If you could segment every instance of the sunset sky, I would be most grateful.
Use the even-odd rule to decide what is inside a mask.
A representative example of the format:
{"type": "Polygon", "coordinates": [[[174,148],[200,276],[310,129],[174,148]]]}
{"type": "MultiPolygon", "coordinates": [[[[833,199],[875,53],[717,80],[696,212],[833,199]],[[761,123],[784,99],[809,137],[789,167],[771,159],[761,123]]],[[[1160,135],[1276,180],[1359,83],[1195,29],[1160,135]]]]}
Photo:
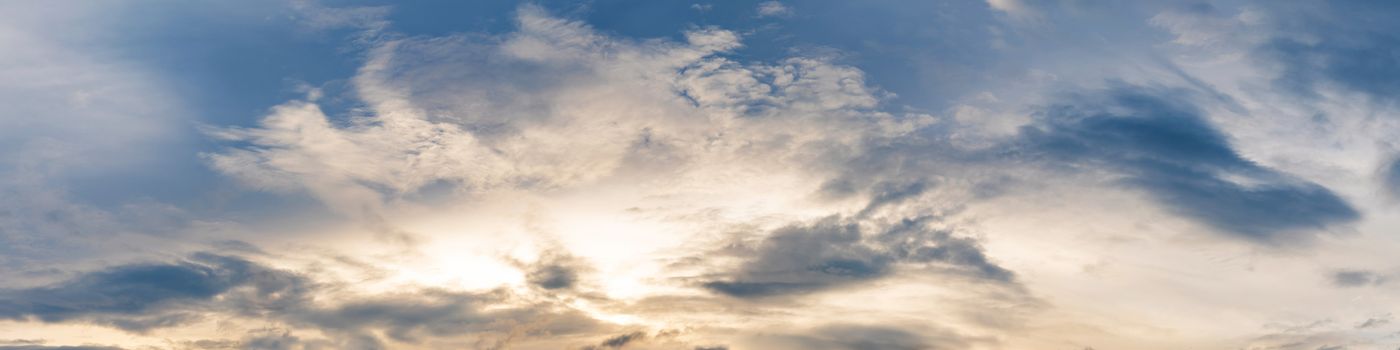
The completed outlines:
{"type": "Polygon", "coordinates": [[[1400,1],[828,0],[382,1],[378,0],[90,1],[0,0],[0,332],[0,350],[413,349],[729,350],[966,349],[1093,349],[1360,350],[1400,348],[1400,130],[1400,1]]]}

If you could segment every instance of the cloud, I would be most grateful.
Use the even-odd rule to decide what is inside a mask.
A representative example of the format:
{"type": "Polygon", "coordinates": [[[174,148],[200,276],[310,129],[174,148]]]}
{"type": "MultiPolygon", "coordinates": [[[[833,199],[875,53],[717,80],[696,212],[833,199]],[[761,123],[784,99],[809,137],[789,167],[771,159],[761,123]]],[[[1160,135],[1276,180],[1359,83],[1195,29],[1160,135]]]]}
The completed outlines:
{"type": "Polygon", "coordinates": [[[860,349],[907,349],[911,350],[934,349],[963,349],[985,340],[960,335],[946,330],[930,329],[919,332],[896,327],[853,324],[830,324],[802,333],[761,335],[752,340],[754,345],[767,349],[853,350],[860,349]]]}
{"type": "MultiPolygon", "coordinates": [[[[492,194],[586,192],[618,183],[632,183],[628,190],[650,198],[728,195],[712,185],[730,174],[764,173],[791,177],[795,183],[819,184],[836,174],[851,185],[842,198],[868,201],[857,217],[842,214],[773,231],[732,271],[723,271],[705,285],[712,291],[739,298],[807,293],[883,278],[904,266],[960,278],[1010,283],[1014,274],[992,262],[976,240],[924,225],[924,218],[883,220],[939,184],[925,175],[862,171],[862,161],[892,161],[928,148],[880,148],[933,122],[929,114],[892,114],[880,109],[888,94],[866,84],[864,72],[823,57],[792,57],[769,62],[739,62],[728,54],[741,46],[738,33],[712,28],[695,28],[682,41],[625,39],[606,36],[581,23],[549,16],[541,7],[520,7],[513,32],[489,36],[410,37],[382,42],[372,48],[352,84],[364,108],[341,115],[328,114],[314,95],[274,107],[255,127],[212,129],[208,133],[229,142],[229,149],[204,155],[213,167],[255,189],[284,193],[308,193],[341,214],[362,218],[386,217],[396,208],[413,208],[415,196],[423,191],[446,191],[448,197],[491,198],[492,194]]],[[[416,341],[467,333],[509,344],[513,336],[595,331],[608,328],[567,307],[535,305],[504,294],[415,289],[410,295],[385,295],[278,313],[277,319],[373,347],[384,341],[416,341]],[[509,319],[527,324],[508,328],[509,319]]],[[[582,262],[559,252],[522,266],[530,292],[571,298],[581,281],[582,262]]],[[[912,212],[926,205],[910,204],[912,212]]]]}
{"type": "Polygon", "coordinates": [[[1319,85],[1330,83],[1353,91],[1367,94],[1378,101],[1391,102],[1391,97],[1400,92],[1400,84],[1394,83],[1400,76],[1400,69],[1394,68],[1400,63],[1400,59],[1391,54],[1395,48],[1400,47],[1400,38],[1377,34],[1373,34],[1350,43],[1337,43],[1330,41],[1311,43],[1285,39],[1276,39],[1260,50],[1283,64],[1284,68],[1277,83],[1301,95],[1316,96],[1319,85]]]}
{"type": "Polygon", "coordinates": [[[371,35],[386,30],[389,24],[386,18],[391,10],[388,6],[362,7],[327,7],[313,0],[296,0],[289,4],[292,9],[298,16],[299,23],[313,30],[329,30],[343,28],[350,28],[363,30],[371,33],[362,35],[371,35]]]}
{"type": "Polygon", "coordinates": [[[535,263],[527,267],[526,279],[529,283],[547,290],[562,290],[574,288],[579,281],[581,270],[587,268],[576,257],[551,251],[546,253],[535,263]]]}
{"type": "Polygon", "coordinates": [[[1121,183],[1141,191],[1168,209],[1237,237],[1264,243],[1284,243],[1313,236],[1312,232],[1359,219],[1361,214],[1342,198],[1322,186],[1258,164],[1241,156],[1230,145],[1226,136],[1208,123],[1182,94],[1131,87],[1117,87],[1105,92],[1103,98],[1089,105],[1067,105],[1050,108],[1043,112],[1043,123],[1022,129],[1022,138],[1027,152],[1053,162],[1060,167],[1110,170],[1123,176],[1121,183]]]}
{"type": "Polygon", "coordinates": [[[1335,286],[1342,287],[1358,287],[1383,284],[1386,280],[1384,276],[1372,271],[1364,270],[1338,270],[1331,273],[1331,281],[1335,286]]]}
{"type": "Polygon", "coordinates": [[[239,341],[245,347],[257,344],[263,348],[327,342],[320,339],[304,339],[293,335],[294,329],[312,329],[331,336],[337,346],[383,348],[386,340],[413,344],[428,339],[467,336],[482,344],[501,347],[527,335],[551,336],[594,331],[601,323],[577,311],[559,310],[547,305],[519,304],[502,291],[478,293],[425,289],[341,298],[338,283],[313,282],[309,276],[271,268],[237,257],[198,253],[178,262],[122,265],[85,273],[50,286],[0,290],[0,317],[17,320],[33,319],[48,323],[78,321],[99,324],[137,333],[146,333],[161,328],[180,327],[207,317],[247,317],[288,325],[290,329],[259,332],[239,341]]]}
{"type": "Polygon", "coordinates": [[[587,350],[620,349],[636,341],[646,338],[646,333],[642,332],[633,332],[631,333],[623,334],[606,339],[599,344],[585,347],[583,349],[587,350]]]}
{"type": "MultiPolygon", "coordinates": [[[[517,9],[512,23],[473,22],[465,27],[413,21],[418,7],[330,9],[308,2],[293,2],[293,21],[317,34],[349,35],[359,69],[345,81],[326,81],[325,91],[348,83],[348,96],[305,88],[306,96],[275,105],[241,127],[205,127],[220,143],[202,157],[213,169],[258,192],[257,203],[316,200],[342,217],[305,217],[299,212],[275,213],[263,245],[225,244],[218,253],[151,260],[150,253],[197,239],[175,205],[126,211],[78,206],[44,179],[82,161],[49,168],[53,160],[95,159],[118,141],[72,146],[99,124],[34,120],[55,137],[24,139],[22,151],[0,152],[0,178],[0,210],[0,267],[26,280],[0,289],[0,320],[38,328],[84,327],[183,347],[208,349],[421,348],[931,349],[1038,348],[1054,345],[1134,348],[1129,340],[1155,340],[1157,348],[1267,348],[1349,346],[1393,328],[1381,318],[1343,318],[1358,292],[1383,305],[1378,288],[1338,288],[1382,285],[1389,275],[1367,270],[1328,270],[1323,284],[1300,284],[1286,293],[1260,293],[1304,266],[1371,266],[1337,247],[1390,244],[1370,232],[1307,246],[1306,264],[1281,249],[1258,255],[1258,248],[1308,242],[1333,232],[1387,226],[1349,180],[1353,163],[1290,153],[1299,130],[1268,112],[1295,107],[1270,103],[1258,83],[1311,91],[1338,88],[1388,99],[1386,48],[1393,44],[1386,30],[1318,29],[1265,34],[1271,44],[1252,53],[1281,69],[1264,77],[1196,73],[1204,63],[1156,56],[1160,39],[1190,50],[1254,48],[1258,29],[1287,22],[1256,21],[1252,8],[1307,6],[1259,4],[1232,16],[1226,4],[1185,6],[1151,17],[1158,3],[1088,6],[1090,2],[993,1],[951,3],[915,10],[878,4],[803,4],[801,21],[735,25],[733,31],[696,24],[672,37],[636,38],[677,21],[615,21],[615,13],[580,7],[570,14],[597,21],[598,28],[530,4],[517,9]],[[114,259],[91,258],[86,273],[36,262],[74,241],[101,246],[108,232],[169,232],[166,242],[114,259]],[[909,100],[976,97],[975,107],[931,111],[891,104],[896,95],[873,85],[891,76],[959,86],[950,92],[898,91],[909,100]],[[949,26],[897,20],[896,33],[830,33],[813,21],[859,7],[877,24],[912,13],[949,26]],[[1248,339],[1250,321],[1313,313],[1334,315],[1346,329],[1316,329],[1248,339]],[[415,232],[407,248],[352,241],[339,221],[347,218],[381,233],[415,232]],[[1163,231],[1182,231],[1182,224],[1258,245],[1182,245],[1163,231]],[[1207,93],[1155,88],[1159,62],[1174,72],[1169,80],[1207,93]],[[1202,310],[1232,309],[1229,323],[1186,322],[1202,310]],[[168,229],[126,222],[160,210],[170,208],[168,229]],[[814,36],[851,37],[853,52],[835,53],[814,36]],[[1117,75],[1125,80],[1098,91],[1080,88],[1117,75]],[[813,319],[841,314],[843,324],[813,325],[813,319]],[[1145,21],[1171,33],[1149,32],[1128,24],[1145,21]],[[994,22],[999,18],[1033,22],[1023,27],[994,22]],[[1053,308],[1025,302],[1033,292],[1053,308]],[[1296,305],[1282,315],[1269,307],[1296,305]]],[[[21,99],[69,96],[74,116],[129,108],[126,94],[34,92],[17,77],[21,99]]],[[[707,23],[733,23],[718,16],[794,17],[792,8],[775,1],[740,8],[700,5],[707,23]]],[[[101,74],[45,86],[123,87],[101,74]]],[[[1381,178],[1398,194],[1400,166],[1386,163],[1381,178]]],[[[65,73],[94,72],[79,58],[53,69],[65,73]]],[[[21,55],[24,62],[79,54],[21,55]]],[[[148,134],[113,129],[117,141],[148,134]]]]}
{"type": "Polygon", "coordinates": [[[1385,163],[1382,168],[1380,174],[1382,185],[1387,194],[1388,194],[1394,198],[1400,198],[1400,157],[1385,163]]]}
{"type": "Polygon", "coordinates": [[[160,82],[162,77],[139,61],[121,57],[116,49],[98,50],[83,44],[99,35],[101,28],[92,24],[94,18],[106,10],[105,6],[77,6],[45,7],[28,4],[4,4],[4,24],[0,26],[0,48],[13,53],[0,59],[7,66],[26,68],[0,70],[0,101],[11,107],[5,118],[0,118],[0,136],[4,137],[4,149],[0,151],[0,170],[11,172],[22,170],[45,170],[66,175],[103,169],[121,169],[152,157],[148,152],[171,143],[177,129],[171,125],[182,110],[177,96],[160,82]],[[23,161],[44,159],[44,167],[27,169],[23,161]],[[54,40],[57,29],[49,26],[62,26],[69,40],[54,40]]]}
{"type": "Polygon", "coordinates": [[[991,262],[974,239],[954,236],[946,231],[929,229],[923,219],[906,219],[872,234],[857,221],[832,216],[811,223],[794,225],[778,229],[767,235],[744,259],[736,270],[727,272],[725,278],[703,283],[704,288],[725,295],[742,298],[756,298],[809,293],[876,279],[889,275],[898,264],[931,264],[950,271],[965,273],[980,279],[997,282],[1011,282],[1015,274],[991,262]]]}
{"type": "Polygon", "coordinates": [[[33,288],[0,290],[0,317],[21,320],[32,317],[44,322],[61,322],[71,320],[84,320],[132,331],[142,332],[157,328],[179,325],[199,317],[195,312],[218,296],[226,296],[249,312],[285,307],[293,303],[303,303],[301,291],[303,282],[296,277],[262,267],[238,258],[201,253],[193,255],[190,260],[172,264],[148,264],[126,265],[83,274],[58,284],[33,288]],[[241,286],[249,289],[244,293],[228,294],[241,286]]]}
{"type": "Polygon", "coordinates": [[[68,346],[46,346],[44,340],[31,340],[19,339],[17,340],[0,340],[0,350],[123,350],[123,348],[112,346],[86,345],[68,346]]]}
{"type": "Polygon", "coordinates": [[[1396,57],[1391,54],[1400,42],[1400,37],[1393,34],[1398,27],[1384,20],[1387,14],[1400,8],[1386,2],[1352,2],[1348,3],[1304,3],[1256,5],[1194,4],[1163,12],[1152,18],[1152,24],[1167,29],[1177,36],[1174,43],[1209,52],[1224,48],[1226,60],[1235,55],[1248,57],[1248,64],[1261,69],[1272,85],[1284,94],[1305,98],[1314,103],[1325,99],[1340,97],[1339,93],[1355,93],[1384,105],[1393,105],[1395,92],[1400,91],[1400,85],[1393,83],[1400,70],[1395,69],[1396,57]]]}
{"type": "Polygon", "coordinates": [[[511,307],[506,295],[453,292],[438,290],[426,290],[409,293],[389,294],[349,301],[333,307],[308,310],[289,316],[297,323],[312,325],[323,331],[339,334],[355,343],[376,344],[381,342],[372,330],[382,330],[388,338],[400,342],[415,343],[429,338],[469,335],[485,344],[506,345],[519,335],[563,335],[581,332],[593,332],[600,328],[599,322],[576,311],[551,311],[543,305],[536,307],[511,307]]]}
{"type": "Polygon", "coordinates": [[[1393,97],[1400,93],[1400,84],[1395,83],[1400,76],[1400,69],[1395,68],[1400,61],[1393,53],[1400,44],[1400,37],[1394,34],[1398,27],[1383,20],[1384,14],[1399,9],[1392,4],[1374,2],[1362,4],[1301,4],[1297,6],[1281,6],[1269,8],[1272,14],[1281,19],[1274,29],[1273,35],[1256,49],[1258,55],[1279,65],[1279,71],[1275,81],[1279,86],[1304,96],[1317,97],[1322,89],[1336,87],[1367,95],[1377,102],[1394,103],[1393,97]],[[1320,40],[1320,38],[1339,38],[1335,40],[1320,40]]]}
{"type": "Polygon", "coordinates": [[[246,349],[273,350],[311,349],[332,348],[336,346],[335,342],[324,340],[307,340],[293,335],[291,330],[279,328],[261,328],[250,330],[242,339],[208,339],[180,342],[178,349],[221,350],[246,349]]]}
{"type": "MultiPolygon", "coordinates": [[[[660,41],[636,42],[609,38],[580,23],[551,17],[535,6],[519,9],[518,30],[491,42],[462,37],[396,40],[375,48],[354,82],[359,96],[369,106],[365,113],[338,124],[311,100],[289,102],[273,109],[257,128],[215,130],[212,134],[248,145],[208,156],[214,167],[257,188],[279,191],[308,191],[342,213],[379,212],[431,184],[443,184],[464,194],[499,191],[583,188],[610,180],[644,178],[683,170],[691,175],[681,178],[705,186],[700,174],[771,169],[819,181],[833,172],[839,176],[826,191],[834,197],[870,198],[859,216],[873,218],[897,203],[911,202],[937,183],[925,176],[868,169],[869,162],[896,162],[938,150],[939,142],[913,144],[893,138],[912,133],[932,122],[928,115],[898,116],[878,110],[883,93],[865,84],[863,72],[816,57],[792,57],[773,63],[739,63],[722,54],[739,46],[735,33],[711,28],[692,30],[683,43],[660,41]],[[589,130],[589,137],[579,137],[578,130],[589,130]]],[[[888,276],[896,265],[918,264],[1001,282],[1011,281],[1012,273],[991,262],[975,240],[915,226],[925,218],[914,218],[887,225],[851,218],[797,225],[774,231],[740,269],[705,284],[708,289],[732,296],[799,294],[888,276]],[[863,233],[853,225],[887,226],[863,233]]],[[[564,289],[576,283],[577,271],[561,264],[545,263],[527,268],[527,280],[543,289],[564,289]]]]}
{"type": "MultiPolygon", "coordinates": [[[[903,183],[886,181],[875,184],[870,188],[872,198],[865,208],[861,210],[860,215],[867,215],[886,205],[897,203],[917,197],[927,191],[932,185],[926,180],[916,180],[903,183]]],[[[827,185],[838,185],[844,187],[849,186],[849,183],[830,183],[827,185]]],[[[847,193],[850,189],[843,188],[838,190],[847,193]]],[[[830,188],[824,188],[830,191],[830,188]]]]}
{"type": "Polygon", "coordinates": [[[1391,321],[1391,316],[1387,314],[1383,316],[1368,318],[1355,326],[1356,329],[1364,329],[1369,328],[1380,327],[1390,323],[1391,321]]]}
{"type": "Polygon", "coordinates": [[[109,346],[53,346],[31,345],[0,345],[0,350],[122,350],[122,348],[109,346]]]}
{"type": "Polygon", "coordinates": [[[119,198],[102,194],[117,189],[155,190],[141,186],[132,178],[154,177],[172,179],[146,170],[169,167],[182,145],[181,116],[189,114],[184,103],[158,70],[110,45],[97,45],[111,38],[101,19],[111,18],[109,4],[70,4],[62,6],[38,6],[34,4],[0,3],[0,50],[11,53],[0,58],[0,65],[13,68],[0,69],[0,103],[8,107],[0,121],[0,195],[8,199],[0,204],[0,280],[23,282],[22,272],[32,268],[62,266],[84,258],[119,256],[126,253],[110,249],[115,242],[144,242],[155,248],[163,244],[141,235],[162,234],[185,228],[186,219],[181,209],[146,198],[119,198]]]}
{"type": "Polygon", "coordinates": [[[793,15],[793,10],[787,6],[778,1],[767,1],[759,4],[757,11],[759,17],[781,17],[793,15]]]}
{"type": "Polygon", "coordinates": [[[1021,0],[986,0],[987,5],[991,8],[1006,14],[1017,20],[1031,20],[1038,19],[1040,14],[1035,8],[1027,4],[1021,0]]]}
{"type": "Polygon", "coordinates": [[[368,105],[363,115],[329,116],[313,101],[292,101],[276,107],[256,127],[211,130],[212,135],[247,145],[206,155],[213,167],[257,189],[285,192],[307,191],[342,213],[361,216],[437,183],[469,194],[510,189],[544,189],[582,186],[611,178],[672,169],[702,161],[704,167],[727,165],[722,162],[780,159],[820,141],[845,143],[906,128],[897,117],[873,111],[882,96],[865,84],[861,71],[816,58],[795,57],[773,64],[741,64],[718,55],[739,46],[736,33],[705,27],[687,33],[685,43],[658,41],[634,42],[604,37],[583,24],[547,16],[540,8],[525,6],[517,18],[519,30],[496,41],[459,37],[395,40],[376,47],[354,81],[358,97],[368,105]],[[578,130],[589,130],[590,137],[579,137],[578,130]]]}
{"type": "Polygon", "coordinates": [[[1359,349],[1371,349],[1388,348],[1389,344],[1380,338],[1364,335],[1365,330],[1345,326],[1328,319],[1298,324],[1271,324],[1265,328],[1276,328],[1274,332],[1257,337],[1244,344],[1242,348],[1250,350],[1270,350],[1274,349],[1287,350],[1359,349]]]}

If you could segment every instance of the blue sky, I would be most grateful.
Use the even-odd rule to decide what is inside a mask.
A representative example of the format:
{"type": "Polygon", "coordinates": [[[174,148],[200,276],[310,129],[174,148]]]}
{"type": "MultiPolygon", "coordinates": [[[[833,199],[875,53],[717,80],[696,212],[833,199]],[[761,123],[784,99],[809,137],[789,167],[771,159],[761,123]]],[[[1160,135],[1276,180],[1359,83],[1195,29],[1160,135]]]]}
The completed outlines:
{"type": "Polygon", "coordinates": [[[1369,349],[1400,347],[1393,319],[1400,177],[1396,92],[1400,92],[1400,8],[1388,2],[1000,0],[924,1],[257,1],[233,2],[124,1],[81,2],[12,1],[0,8],[0,186],[0,349],[1369,349]]]}

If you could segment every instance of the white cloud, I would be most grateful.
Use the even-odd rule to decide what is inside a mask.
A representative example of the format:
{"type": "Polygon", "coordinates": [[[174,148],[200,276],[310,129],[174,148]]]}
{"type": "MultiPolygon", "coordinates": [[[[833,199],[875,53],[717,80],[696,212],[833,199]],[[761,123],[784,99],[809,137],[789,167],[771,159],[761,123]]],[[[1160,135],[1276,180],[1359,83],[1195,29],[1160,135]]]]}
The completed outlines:
{"type": "Polygon", "coordinates": [[[759,4],[757,11],[759,17],[780,17],[791,16],[794,12],[791,8],[778,1],[767,1],[759,4]]]}
{"type": "Polygon", "coordinates": [[[986,0],[987,4],[992,8],[1007,14],[1013,18],[1020,20],[1027,20],[1039,18],[1039,13],[1034,9],[1021,0],[986,0]]]}
{"type": "Polygon", "coordinates": [[[334,122],[311,101],[295,101],[276,107],[257,128],[215,130],[214,136],[248,142],[254,146],[208,156],[215,167],[259,188],[278,190],[306,189],[330,204],[352,212],[413,192],[439,181],[448,181],[467,191],[489,191],[500,188],[566,188],[628,173],[629,159],[650,154],[691,163],[685,166],[711,167],[713,159],[734,159],[736,152],[752,152],[756,144],[787,145],[763,152],[792,152],[788,147],[824,140],[850,143],[893,122],[893,116],[873,112],[880,94],[867,86],[860,71],[816,59],[794,58],[772,65],[744,66],[713,54],[739,47],[736,34],[712,28],[687,32],[687,43],[646,42],[634,43],[603,37],[579,23],[546,16],[534,7],[524,7],[518,20],[521,29],[499,45],[479,43],[463,37],[398,40],[375,47],[353,82],[369,109],[342,122],[334,122]]]}

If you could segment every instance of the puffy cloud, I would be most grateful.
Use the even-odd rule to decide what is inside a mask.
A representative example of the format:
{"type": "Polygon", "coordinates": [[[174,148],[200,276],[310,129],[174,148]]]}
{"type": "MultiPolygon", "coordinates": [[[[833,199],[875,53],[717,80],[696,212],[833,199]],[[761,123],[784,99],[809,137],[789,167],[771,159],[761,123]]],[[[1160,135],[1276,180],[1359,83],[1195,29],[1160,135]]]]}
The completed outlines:
{"type": "Polygon", "coordinates": [[[277,107],[255,128],[214,130],[216,137],[245,142],[250,146],[207,156],[215,167],[255,187],[276,190],[306,190],[343,211],[355,214],[374,207],[384,198],[393,199],[443,181],[473,192],[507,188],[551,188],[576,186],[640,170],[634,167],[676,167],[703,161],[752,161],[758,157],[781,158],[818,140],[851,143],[863,135],[897,132],[902,122],[894,116],[869,112],[879,100],[879,93],[866,86],[860,71],[814,58],[792,58],[773,65],[742,65],[716,55],[739,45],[735,33],[714,29],[698,29],[687,34],[687,43],[652,42],[634,43],[600,36],[580,23],[548,17],[535,7],[523,7],[517,20],[520,30],[496,44],[460,37],[397,40],[376,47],[354,83],[368,109],[340,124],[311,101],[294,101],[277,107]]]}

